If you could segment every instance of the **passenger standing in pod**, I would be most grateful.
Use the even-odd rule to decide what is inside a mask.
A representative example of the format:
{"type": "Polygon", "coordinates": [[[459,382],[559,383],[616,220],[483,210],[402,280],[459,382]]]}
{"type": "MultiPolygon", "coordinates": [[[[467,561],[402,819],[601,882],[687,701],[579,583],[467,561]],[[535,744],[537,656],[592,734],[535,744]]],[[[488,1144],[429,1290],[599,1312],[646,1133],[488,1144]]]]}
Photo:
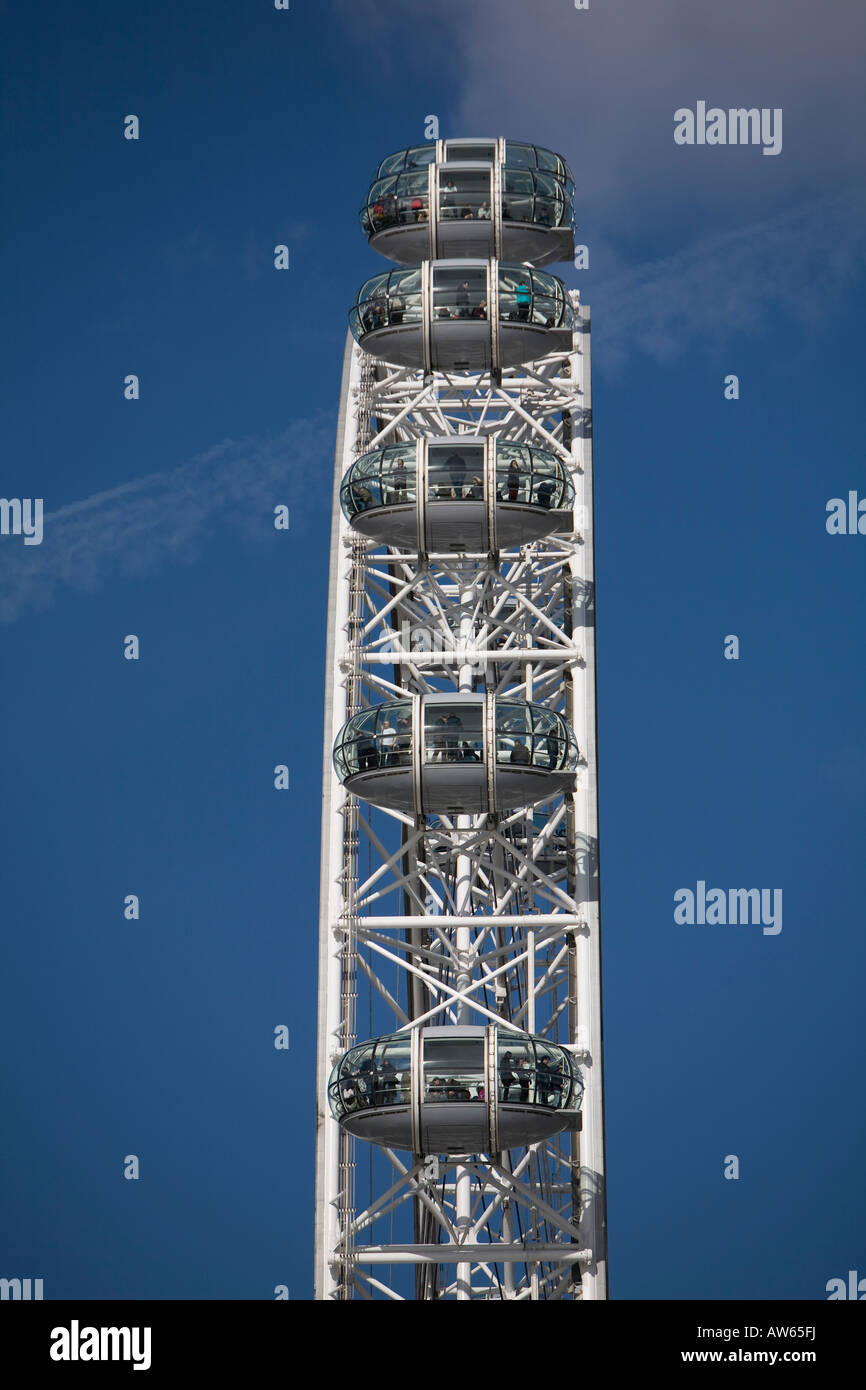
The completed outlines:
{"type": "Polygon", "coordinates": [[[510,1087],[516,1080],[513,1068],[514,1061],[513,1054],[508,1050],[501,1059],[499,1065],[500,1079],[503,1089],[503,1093],[502,1098],[503,1102],[508,1102],[510,1087]]]}
{"type": "Polygon", "coordinates": [[[536,491],[536,496],[538,504],[543,507],[549,509],[552,504],[552,498],[556,485],[552,480],[546,480],[538,484],[536,491]]]}
{"type": "Polygon", "coordinates": [[[382,765],[387,767],[394,764],[394,746],[396,741],[397,733],[389,715],[386,715],[384,725],[379,732],[379,740],[382,751],[382,765]]]}
{"type": "Polygon", "coordinates": [[[549,1067],[549,1087],[552,1094],[550,1100],[551,1104],[559,1108],[562,1102],[562,1094],[565,1079],[563,1072],[565,1064],[562,1059],[557,1065],[549,1067]]]}
{"type": "Polygon", "coordinates": [[[517,1078],[519,1083],[520,1091],[520,1103],[524,1105],[528,1103],[529,1091],[531,1076],[531,1071],[529,1062],[526,1057],[522,1057],[518,1064],[517,1078]]]}
{"type": "Polygon", "coordinates": [[[455,451],[449,457],[446,464],[451,480],[451,496],[458,500],[462,500],[466,468],[463,458],[455,451]]]}
{"type": "Polygon", "coordinates": [[[507,477],[508,489],[508,501],[513,502],[517,501],[520,483],[521,471],[517,459],[513,457],[509,464],[507,477]]]}
{"type": "Polygon", "coordinates": [[[395,762],[399,765],[405,765],[411,761],[411,729],[410,720],[405,716],[398,719],[397,736],[395,743],[395,762]]]}
{"type": "Polygon", "coordinates": [[[396,1081],[397,1077],[397,1071],[387,1056],[380,1069],[379,1086],[382,1105],[390,1105],[395,1103],[397,1091],[396,1081]]]}
{"type": "Polygon", "coordinates": [[[372,318],[372,326],[374,330],[387,324],[388,299],[384,289],[380,287],[375,292],[370,303],[372,318]]]}
{"type": "Polygon", "coordinates": [[[453,762],[458,760],[459,735],[463,730],[463,722],[454,710],[447,717],[445,722],[448,731],[446,743],[447,753],[447,760],[453,762]]]}
{"type": "Polygon", "coordinates": [[[358,768],[360,772],[375,770],[379,767],[378,750],[374,738],[366,731],[358,740],[357,745],[358,768]]]}
{"type": "Polygon", "coordinates": [[[352,484],[351,490],[360,510],[364,510],[373,504],[374,500],[373,496],[369,488],[362,484],[356,482],[352,484]]]}
{"type": "Polygon", "coordinates": [[[538,1104],[545,1105],[550,1091],[550,1073],[547,1055],[541,1054],[537,1058],[536,1075],[536,1099],[538,1104]]]}
{"type": "Polygon", "coordinates": [[[394,502],[399,503],[406,501],[408,475],[404,459],[398,459],[393,472],[394,502]]]}
{"type": "Polygon", "coordinates": [[[374,1104],[375,1100],[376,1078],[376,1070],[371,1056],[367,1055],[362,1062],[358,1070],[359,1084],[361,1095],[361,1103],[368,1106],[374,1104]]]}
{"type": "Polygon", "coordinates": [[[432,751],[430,761],[435,762],[445,761],[445,754],[448,741],[448,720],[446,715],[442,714],[436,721],[433,728],[430,732],[429,741],[432,751]]]}

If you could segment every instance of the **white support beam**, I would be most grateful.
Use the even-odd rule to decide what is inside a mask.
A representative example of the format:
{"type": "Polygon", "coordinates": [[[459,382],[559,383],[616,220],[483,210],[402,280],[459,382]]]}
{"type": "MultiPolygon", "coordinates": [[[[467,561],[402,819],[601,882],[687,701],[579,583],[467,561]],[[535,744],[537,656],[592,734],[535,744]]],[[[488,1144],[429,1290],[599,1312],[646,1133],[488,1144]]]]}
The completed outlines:
{"type": "Polygon", "coordinates": [[[593,497],[589,314],[575,296],[574,350],[502,372],[501,382],[488,374],[434,373],[432,382],[416,371],[375,365],[349,340],[345,358],[334,480],[323,775],[316,1224],[316,1298],[598,1299],[606,1296],[595,662],[593,497]],[[342,1134],[327,1104],[327,1081],[336,1056],[367,1036],[371,1009],[376,1033],[396,1031],[422,1021],[497,1024],[517,1036],[527,1027],[573,1054],[584,1086],[581,1125],[530,1149],[448,1160],[440,1178],[422,1153],[408,1161],[342,1134]],[[565,713],[573,724],[582,756],[574,794],[536,808],[427,818],[365,806],[339,787],[330,755],[337,734],[350,714],[386,699],[433,689],[473,690],[485,687],[502,695],[529,699],[565,713]],[[338,501],[346,468],[372,446],[445,434],[492,435],[545,448],[567,461],[576,495],[573,530],[500,553],[428,554],[378,546],[350,530],[338,501]],[[410,635],[420,625],[435,636],[439,650],[415,650],[410,635]],[[393,1273],[375,1278],[361,1269],[388,1265],[393,1273]],[[354,1210],[356,1185],[364,1210],[354,1210]]]}

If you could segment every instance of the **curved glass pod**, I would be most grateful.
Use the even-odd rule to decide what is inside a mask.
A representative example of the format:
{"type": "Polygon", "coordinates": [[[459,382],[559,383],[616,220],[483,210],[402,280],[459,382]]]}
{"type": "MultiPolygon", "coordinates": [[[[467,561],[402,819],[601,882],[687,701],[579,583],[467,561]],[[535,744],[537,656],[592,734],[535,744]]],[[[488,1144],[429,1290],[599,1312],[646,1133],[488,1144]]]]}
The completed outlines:
{"type": "Polygon", "coordinates": [[[349,317],[352,333],[365,351],[389,362],[427,371],[479,371],[517,365],[572,348],[573,309],[564,285],[557,277],[527,267],[494,260],[428,261],[419,266],[395,270],[372,278],[363,285],[349,317]]]}
{"type": "Polygon", "coordinates": [[[336,772],[346,789],[375,804],[415,814],[483,812],[531,805],[572,790],[580,754],[574,733],[562,715],[543,706],[485,693],[436,693],[389,701],[357,714],[344,725],[336,741],[333,755],[336,772]]]}
{"type": "Polygon", "coordinates": [[[487,1027],[416,1027],[365,1042],[342,1056],[331,1073],[328,1090],[331,1112],[350,1133],[374,1143],[418,1153],[487,1153],[530,1144],[575,1125],[584,1087],[569,1051],[554,1043],[493,1024],[487,1027]]]}
{"type": "Polygon", "coordinates": [[[459,435],[390,445],[360,457],[345,474],[341,489],[341,503],[345,516],[359,532],[379,542],[428,552],[488,552],[519,545],[573,526],[574,488],[565,461],[548,451],[492,438],[459,435]]]}
{"type": "Polygon", "coordinates": [[[556,175],[566,184],[573,196],[574,184],[572,172],[563,157],[543,148],[499,138],[462,137],[457,139],[430,142],[399,151],[383,160],[374,174],[377,179],[407,170],[418,169],[437,163],[498,162],[525,168],[545,170],[556,175]]]}
{"type": "Polygon", "coordinates": [[[360,212],[361,226],[374,250],[403,265],[441,257],[494,256],[539,266],[573,258],[573,215],[574,181],[563,158],[542,148],[507,141],[466,139],[410,148],[389,157],[380,164],[360,212]]]}

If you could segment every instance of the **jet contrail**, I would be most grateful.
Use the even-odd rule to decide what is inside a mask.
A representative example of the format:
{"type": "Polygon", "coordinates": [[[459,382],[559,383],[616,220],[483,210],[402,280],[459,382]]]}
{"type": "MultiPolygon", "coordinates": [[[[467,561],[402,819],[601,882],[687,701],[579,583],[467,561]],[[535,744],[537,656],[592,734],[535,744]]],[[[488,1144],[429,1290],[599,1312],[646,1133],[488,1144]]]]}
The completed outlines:
{"type": "Polygon", "coordinates": [[[5,536],[0,540],[0,622],[13,622],[27,610],[45,609],[63,587],[92,593],[111,575],[134,577],[150,573],[163,562],[194,561],[203,552],[211,525],[232,523],[248,536],[265,533],[273,523],[273,508],[282,503],[290,508],[293,529],[302,522],[311,495],[329,510],[331,486],[317,487],[317,479],[329,479],[336,422],[326,411],[297,422],[270,439],[224,440],[173,469],[154,473],[51,511],[50,485],[42,487],[34,479],[34,490],[43,493],[45,506],[43,543],[25,549],[19,537],[5,536]]]}

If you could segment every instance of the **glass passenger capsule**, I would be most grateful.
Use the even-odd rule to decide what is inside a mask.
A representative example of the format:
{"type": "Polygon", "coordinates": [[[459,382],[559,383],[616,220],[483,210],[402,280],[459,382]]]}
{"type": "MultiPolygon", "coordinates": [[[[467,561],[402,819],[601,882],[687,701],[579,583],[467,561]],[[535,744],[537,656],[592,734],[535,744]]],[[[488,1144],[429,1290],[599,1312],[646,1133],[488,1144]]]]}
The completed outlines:
{"type": "Polygon", "coordinates": [[[577,1125],[583,1086],[576,1064],[565,1047],[491,1023],[488,1027],[454,1026],[416,1026],[399,1033],[369,1040],[341,1056],[331,1073],[328,1089],[331,1111],[349,1133],[376,1144],[422,1154],[492,1153],[533,1143],[577,1125]]]}
{"type": "Polygon", "coordinates": [[[365,282],[349,315],[351,331],[364,350],[389,362],[418,369],[474,372],[513,366],[572,349],[573,309],[563,282],[553,275],[520,265],[490,260],[430,261],[380,274],[365,282]]]}
{"type": "Polygon", "coordinates": [[[546,707],[488,693],[440,693],[409,696],[380,704],[353,716],[341,729],[334,746],[334,764],[339,779],[348,790],[377,805],[416,814],[481,812],[533,805],[572,790],[580,754],[574,732],[561,714],[546,707]]]}
{"type": "Polygon", "coordinates": [[[552,452],[499,439],[459,435],[389,445],[362,456],[347,470],[340,489],[343,512],[356,530],[379,542],[429,552],[488,552],[521,545],[557,531],[573,529],[574,486],[564,461],[552,452]]]}
{"type": "Polygon", "coordinates": [[[552,152],[530,145],[504,140],[459,139],[432,143],[397,152],[380,164],[360,212],[361,226],[373,249],[399,264],[411,264],[425,259],[494,256],[539,266],[574,258],[573,221],[574,182],[566,161],[552,152]]]}

